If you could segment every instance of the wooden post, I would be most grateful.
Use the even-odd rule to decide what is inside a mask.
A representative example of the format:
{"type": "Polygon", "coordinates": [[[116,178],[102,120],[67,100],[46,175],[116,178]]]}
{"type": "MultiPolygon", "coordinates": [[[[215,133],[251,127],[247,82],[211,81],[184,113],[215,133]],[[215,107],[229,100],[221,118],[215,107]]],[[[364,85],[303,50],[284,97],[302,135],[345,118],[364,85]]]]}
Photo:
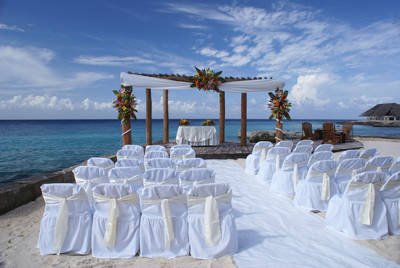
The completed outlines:
{"type": "Polygon", "coordinates": [[[283,140],[283,124],[281,120],[276,120],[276,143],[282,140],[283,140]]]}
{"type": "Polygon", "coordinates": [[[129,130],[131,130],[131,123],[130,116],[129,116],[125,118],[126,119],[122,121],[122,134],[123,134],[122,139],[122,143],[123,147],[125,145],[132,144],[132,131],[126,132],[129,130]]]}
{"type": "Polygon", "coordinates": [[[246,145],[247,133],[247,93],[241,93],[241,140],[240,142],[241,146],[245,146],[246,145]]]}
{"type": "Polygon", "coordinates": [[[151,145],[152,143],[152,107],[151,90],[152,89],[148,88],[146,90],[146,143],[147,145],[151,145]]]}
{"type": "Polygon", "coordinates": [[[219,94],[220,113],[219,122],[219,142],[220,144],[224,143],[225,135],[225,93],[224,91],[220,91],[219,94]]]}
{"type": "Polygon", "coordinates": [[[169,143],[169,122],[168,103],[168,90],[163,90],[163,143],[165,144],[169,143]]]}

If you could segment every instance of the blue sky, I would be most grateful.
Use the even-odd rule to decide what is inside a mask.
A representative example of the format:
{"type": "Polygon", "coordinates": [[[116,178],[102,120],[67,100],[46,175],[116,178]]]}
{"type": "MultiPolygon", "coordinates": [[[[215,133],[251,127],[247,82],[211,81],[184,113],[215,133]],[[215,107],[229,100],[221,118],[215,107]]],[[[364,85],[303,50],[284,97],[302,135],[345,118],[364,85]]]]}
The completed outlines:
{"type": "MultiPolygon", "coordinates": [[[[293,105],[292,118],[339,119],[356,118],[361,113],[376,103],[389,102],[400,102],[400,1],[266,1],[108,1],[40,1],[0,0],[0,119],[117,118],[116,112],[112,108],[112,90],[119,88],[119,72],[195,74],[193,66],[209,67],[228,76],[268,76],[285,81],[293,105]]],[[[170,92],[170,118],[218,118],[218,94],[194,91],[170,92]]],[[[270,113],[265,107],[268,100],[266,93],[248,93],[248,118],[267,118],[270,113]]],[[[240,94],[227,94],[227,118],[240,118],[240,94]]],[[[162,118],[161,92],[153,92],[153,117],[162,118]]],[[[134,89],[139,101],[139,118],[144,118],[144,89],[134,89]]]]}

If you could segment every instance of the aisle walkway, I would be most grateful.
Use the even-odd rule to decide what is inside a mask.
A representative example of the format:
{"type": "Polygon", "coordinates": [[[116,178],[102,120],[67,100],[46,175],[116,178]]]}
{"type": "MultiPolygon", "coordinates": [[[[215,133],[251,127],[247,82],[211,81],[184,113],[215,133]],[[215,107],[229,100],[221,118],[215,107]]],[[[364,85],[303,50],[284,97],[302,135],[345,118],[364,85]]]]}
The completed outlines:
{"type": "Polygon", "coordinates": [[[399,267],[398,265],[379,256],[372,250],[357,243],[337,232],[326,227],[324,219],[317,215],[296,208],[290,200],[269,193],[267,187],[257,182],[255,176],[250,176],[244,173],[243,169],[232,160],[207,160],[208,167],[217,170],[216,181],[230,184],[233,191],[233,204],[239,239],[239,251],[234,257],[236,264],[240,267],[374,267],[399,267]]]}

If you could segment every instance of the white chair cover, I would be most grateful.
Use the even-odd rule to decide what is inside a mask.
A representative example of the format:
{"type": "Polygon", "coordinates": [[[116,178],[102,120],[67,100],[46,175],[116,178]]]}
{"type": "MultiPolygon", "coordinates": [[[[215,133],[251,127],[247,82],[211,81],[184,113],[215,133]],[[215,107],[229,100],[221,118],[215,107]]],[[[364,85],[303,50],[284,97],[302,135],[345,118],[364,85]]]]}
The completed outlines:
{"type": "Polygon", "coordinates": [[[293,151],[293,152],[298,153],[306,153],[311,154],[311,153],[313,149],[313,147],[309,145],[297,145],[293,151]]]}
{"type": "Polygon", "coordinates": [[[384,172],[387,176],[390,175],[389,170],[392,165],[394,159],[390,156],[376,156],[368,160],[368,161],[365,168],[365,171],[373,171],[384,172]]]}
{"type": "Polygon", "coordinates": [[[397,161],[393,163],[393,164],[390,168],[389,170],[389,174],[392,175],[400,171],[400,160],[397,160],[397,161]]]}
{"type": "Polygon", "coordinates": [[[145,172],[143,176],[143,183],[145,187],[153,185],[166,184],[171,184],[178,185],[179,183],[179,174],[175,169],[169,168],[155,168],[145,171],[145,172]]]}
{"type": "Polygon", "coordinates": [[[276,170],[279,170],[286,156],[290,153],[290,149],[286,147],[276,147],[272,148],[268,151],[266,159],[261,163],[259,173],[258,171],[257,178],[262,181],[267,182],[272,181],[272,177],[276,170]]]}
{"type": "Polygon", "coordinates": [[[140,167],[144,172],[144,162],[143,160],[135,159],[120,159],[122,160],[118,160],[115,164],[115,167],[140,167]]]}
{"type": "Polygon", "coordinates": [[[182,144],[178,145],[175,145],[170,148],[170,152],[174,151],[176,149],[188,148],[192,148],[191,145],[187,144],[182,144]]]}
{"type": "Polygon", "coordinates": [[[175,160],[175,164],[177,171],[182,171],[194,168],[206,168],[207,166],[206,162],[204,159],[198,158],[191,158],[187,159],[179,159],[175,160]]]}
{"type": "Polygon", "coordinates": [[[166,148],[164,146],[158,145],[148,145],[146,146],[146,150],[145,152],[147,153],[151,151],[165,151],[166,153],[166,148]]]}
{"type": "Polygon", "coordinates": [[[135,151],[139,153],[143,156],[144,156],[144,149],[143,147],[139,145],[134,145],[130,144],[128,145],[124,145],[122,148],[122,150],[131,150],[135,151]]]}
{"type": "Polygon", "coordinates": [[[200,184],[206,184],[215,183],[215,177],[216,173],[213,169],[205,168],[196,168],[198,169],[193,169],[182,171],[179,176],[179,178],[180,186],[185,190],[183,191],[187,192],[194,187],[193,186],[200,184]]]}
{"type": "Polygon", "coordinates": [[[303,207],[314,210],[324,211],[327,209],[329,200],[333,196],[337,193],[337,187],[334,178],[335,171],[337,167],[337,162],[333,160],[320,160],[311,166],[308,172],[305,180],[299,181],[295,195],[294,200],[294,204],[300,207],[303,207]]]}
{"type": "Polygon", "coordinates": [[[37,245],[41,255],[56,254],[67,252],[81,254],[89,254],[91,247],[91,236],[92,218],[90,206],[88,202],[86,194],[83,188],[79,185],[67,183],[55,183],[51,184],[43,184],[41,187],[43,198],[45,202],[45,207],[43,216],[41,221],[39,237],[37,245]]]}
{"type": "Polygon", "coordinates": [[[126,159],[137,159],[141,160],[143,159],[143,155],[142,152],[134,150],[118,150],[116,156],[117,156],[117,160],[126,159]]]}
{"type": "Polygon", "coordinates": [[[311,146],[315,143],[311,140],[301,140],[296,143],[296,147],[298,146],[302,146],[306,145],[311,146]]]}
{"type": "Polygon", "coordinates": [[[359,158],[361,153],[361,151],[359,150],[348,150],[343,152],[342,152],[339,157],[338,161],[340,162],[346,159],[357,158],[359,158]]]}
{"type": "Polygon", "coordinates": [[[400,172],[397,172],[389,177],[388,181],[384,184],[381,190],[382,197],[387,209],[388,221],[389,233],[393,235],[400,235],[400,172]]]}
{"type": "Polygon", "coordinates": [[[331,152],[333,150],[334,146],[331,144],[321,144],[319,145],[315,148],[314,153],[316,152],[329,151],[331,152]]]}
{"type": "Polygon", "coordinates": [[[347,185],[351,179],[353,177],[359,173],[362,172],[366,164],[367,160],[360,158],[354,158],[350,159],[346,159],[341,162],[340,162],[335,174],[335,181],[338,188],[338,193],[343,194],[345,190],[347,185]]]}
{"type": "Polygon", "coordinates": [[[93,196],[95,203],[95,212],[93,216],[92,241],[92,256],[99,258],[130,258],[135,256],[139,249],[140,206],[138,196],[134,189],[131,185],[123,184],[99,184],[93,190],[93,196]]]}
{"type": "Polygon", "coordinates": [[[253,148],[252,154],[248,155],[246,159],[245,166],[245,172],[250,175],[255,175],[258,173],[260,166],[261,162],[265,160],[268,150],[273,147],[272,143],[268,141],[260,141],[255,144],[253,148]]]}
{"type": "Polygon", "coordinates": [[[361,152],[360,157],[361,158],[368,160],[372,158],[373,157],[378,154],[378,152],[376,148],[368,148],[361,152]]]}
{"type": "Polygon", "coordinates": [[[114,168],[114,163],[111,159],[107,158],[93,157],[91,158],[89,158],[87,162],[87,166],[94,166],[104,168],[105,170],[109,170],[112,168],[114,168]]]}
{"type": "Polygon", "coordinates": [[[187,199],[183,192],[181,187],[173,185],[154,185],[145,188],[141,191],[140,195],[142,210],[142,215],[140,225],[140,255],[147,257],[160,257],[173,258],[179,256],[184,256],[189,254],[188,226],[187,221],[187,199]]]}
{"type": "Polygon", "coordinates": [[[314,163],[321,160],[332,160],[333,158],[333,153],[330,151],[318,151],[320,152],[315,152],[312,154],[311,155],[308,163],[308,167],[309,167],[314,163]]]}
{"type": "Polygon", "coordinates": [[[189,235],[191,257],[205,259],[217,258],[226,255],[233,255],[237,250],[238,246],[237,233],[233,215],[231,202],[232,192],[228,184],[205,184],[196,186],[189,192],[188,199],[188,213],[189,235]]]}
{"type": "Polygon", "coordinates": [[[159,158],[169,158],[169,156],[167,152],[165,151],[150,151],[146,152],[146,153],[144,157],[145,163],[150,159],[159,158]]]}
{"type": "Polygon", "coordinates": [[[143,170],[139,167],[118,167],[110,170],[108,176],[110,184],[111,183],[120,183],[127,184],[131,185],[136,189],[143,187],[143,174],[144,174],[143,170]]]}
{"type": "Polygon", "coordinates": [[[350,182],[343,195],[335,195],[330,201],[326,215],[326,221],[327,225],[332,227],[337,230],[345,233],[355,239],[380,239],[388,234],[388,221],[386,215],[387,211],[380,194],[379,190],[383,183],[385,178],[385,174],[380,172],[372,171],[357,174],[350,182]]]}
{"type": "Polygon", "coordinates": [[[293,144],[293,142],[288,140],[284,140],[282,141],[281,141],[275,144],[275,147],[286,147],[290,149],[288,150],[292,150],[293,144]]]}
{"type": "Polygon", "coordinates": [[[195,158],[196,156],[195,151],[191,148],[177,148],[173,150],[171,150],[171,152],[170,157],[176,159],[180,159],[195,158]]]}
{"type": "Polygon", "coordinates": [[[152,158],[154,159],[150,159],[145,162],[145,169],[147,170],[155,168],[175,168],[175,162],[173,159],[167,158],[152,158]]]}
{"type": "Polygon", "coordinates": [[[81,185],[86,192],[90,204],[93,206],[92,188],[101,183],[109,183],[107,171],[105,169],[93,166],[79,166],[73,170],[75,181],[77,184],[81,185]]]}
{"type": "Polygon", "coordinates": [[[298,182],[304,179],[307,173],[308,169],[307,165],[309,158],[309,153],[290,153],[285,159],[280,169],[274,173],[271,184],[270,191],[273,192],[290,197],[294,196],[298,182]]]}

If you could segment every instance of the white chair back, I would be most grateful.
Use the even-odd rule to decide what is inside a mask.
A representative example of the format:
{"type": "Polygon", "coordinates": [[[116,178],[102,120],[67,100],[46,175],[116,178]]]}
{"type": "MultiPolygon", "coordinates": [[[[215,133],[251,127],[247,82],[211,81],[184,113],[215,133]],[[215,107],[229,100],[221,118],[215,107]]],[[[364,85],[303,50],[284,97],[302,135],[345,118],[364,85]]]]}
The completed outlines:
{"type": "Polygon", "coordinates": [[[273,144],[271,142],[267,141],[260,141],[256,143],[253,148],[252,153],[261,153],[263,149],[264,151],[265,149],[265,155],[269,149],[273,147],[273,144]]]}
{"type": "Polygon", "coordinates": [[[179,174],[175,169],[167,168],[153,168],[155,169],[146,170],[143,176],[144,180],[143,179],[143,183],[145,187],[153,185],[164,184],[169,184],[178,185],[179,183],[179,174]]]}
{"type": "Polygon", "coordinates": [[[136,187],[136,189],[142,186],[143,184],[143,174],[144,174],[143,170],[139,167],[117,167],[110,170],[108,176],[110,183],[121,183],[128,184],[132,185],[136,187]]]}
{"type": "Polygon", "coordinates": [[[361,151],[359,150],[349,150],[342,152],[340,155],[338,160],[339,162],[345,160],[345,159],[358,158],[360,157],[361,151]]]}
{"type": "Polygon", "coordinates": [[[383,172],[387,174],[389,174],[389,170],[392,165],[393,161],[393,157],[389,156],[376,156],[368,160],[368,161],[365,168],[365,171],[374,171],[383,172]]]}
{"type": "Polygon", "coordinates": [[[297,167],[307,166],[309,159],[310,155],[307,153],[298,153],[294,152],[286,156],[282,165],[282,170],[284,170],[293,169],[297,164],[297,167]]]}
{"type": "Polygon", "coordinates": [[[92,188],[98,184],[103,183],[109,183],[107,171],[105,169],[93,166],[79,166],[73,170],[73,173],[75,178],[75,182],[83,187],[87,194],[89,202],[93,204],[92,192],[92,188]]]}
{"type": "Polygon", "coordinates": [[[337,162],[333,160],[320,160],[311,165],[311,166],[307,174],[306,180],[313,181],[318,181],[318,182],[322,181],[322,183],[320,199],[324,201],[329,200],[331,197],[330,188],[331,190],[330,184],[335,182],[330,180],[333,179],[337,166],[337,162]]]}
{"type": "Polygon", "coordinates": [[[161,158],[169,158],[169,156],[167,152],[165,151],[149,151],[147,152],[146,150],[146,153],[144,157],[145,161],[148,161],[148,159],[161,158]]]}
{"type": "Polygon", "coordinates": [[[206,168],[207,166],[206,162],[204,159],[198,158],[189,158],[187,159],[175,160],[175,164],[178,171],[181,171],[196,168],[206,168]]]}
{"type": "Polygon", "coordinates": [[[124,145],[122,148],[122,150],[132,150],[136,152],[137,152],[143,156],[144,154],[144,149],[143,147],[139,145],[134,145],[130,144],[128,145],[124,145]]]}
{"type": "Polygon", "coordinates": [[[142,168],[143,171],[144,169],[144,161],[137,159],[122,159],[120,160],[119,160],[115,163],[115,167],[138,167],[142,168]]]}
{"type": "Polygon", "coordinates": [[[87,164],[89,166],[94,166],[103,168],[107,170],[108,170],[114,167],[114,163],[111,159],[107,158],[93,157],[88,159],[87,164]]]}
{"type": "Polygon", "coordinates": [[[146,170],[147,170],[155,168],[175,168],[175,162],[173,159],[167,158],[153,158],[155,159],[150,159],[146,161],[145,166],[146,170]]]}
{"type": "Polygon", "coordinates": [[[187,144],[182,144],[178,145],[175,145],[170,148],[170,152],[174,151],[176,149],[188,148],[192,148],[191,145],[187,144]]]}
{"type": "Polygon", "coordinates": [[[215,183],[215,177],[216,173],[213,169],[205,168],[200,168],[196,169],[193,169],[182,171],[179,176],[180,185],[186,190],[191,188],[194,185],[211,183],[215,183]]]}
{"type": "Polygon", "coordinates": [[[397,161],[393,163],[389,170],[389,174],[392,175],[400,171],[400,160],[397,160],[397,161]]]}
{"type": "Polygon", "coordinates": [[[284,140],[279,142],[274,146],[277,147],[285,147],[290,149],[288,150],[291,150],[293,146],[293,142],[292,141],[284,140]]]}
{"type": "Polygon", "coordinates": [[[275,162],[275,170],[278,170],[281,166],[286,156],[290,154],[290,149],[287,147],[274,147],[269,150],[266,159],[266,161],[271,162],[275,162]]]}
{"type": "Polygon", "coordinates": [[[300,145],[296,146],[294,150],[293,151],[293,152],[300,153],[306,153],[311,154],[311,153],[313,149],[313,147],[309,145],[300,145]]]}
{"type": "Polygon", "coordinates": [[[145,152],[147,153],[151,151],[165,151],[166,153],[166,148],[164,146],[158,145],[147,145],[146,148],[145,152]]]}
{"type": "Polygon", "coordinates": [[[381,190],[382,197],[387,209],[388,225],[390,234],[400,235],[400,170],[389,177],[389,178],[382,187],[381,190]]]}
{"type": "Polygon", "coordinates": [[[143,159],[143,154],[141,152],[133,150],[118,150],[117,153],[117,160],[126,159],[143,159]]]}
{"type": "Polygon", "coordinates": [[[191,158],[195,158],[196,155],[194,150],[191,148],[178,148],[173,150],[172,149],[170,157],[176,159],[182,159],[191,158]]]}
{"type": "Polygon", "coordinates": [[[315,152],[312,154],[311,155],[308,164],[308,166],[310,166],[314,163],[321,160],[332,160],[333,158],[333,153],[330,151],[318,151],[320,152],[315,152]]]}
{"type": "Polygon", "coordinates": [[[296,147],[299,146],[306,146],[304,145],[312,146],[314,142],[311,140],[300,140],[300,141],[296,143],[296,147]]]}
{"type": "MultiPolygon", "coordinates": [[[[400,189],[400,172],[397,172],[395,173],[389,177],[382,187],[381,189],[382,191],[391,189],[399,187],[400,189]]],[[[399,190],[398,195],[400,198],[400,192],[399,190]]]]}
{"type": "Polygon", "coordinates": [[[368,148],[361,152],[360,157],[361,158],[368,160],[372,158],[373,157],[378,154],[377,149],[375,148],[368,148]]]}
{"type": "Polygon", "coordinates": [[[361,172],[364,168],[366,164],[367,160],[360,158],[352,158],[350,159],[346,159],[341,162],[340,162],[335,174],[336,177],[346,175],[350,178],[361,172]]]}
{"type": "Polygon", "coordinates": [[[330,151],[330,153],[333,149],[335,147],[331,144],[322,144],[318,145],[314,151],[315,154],[315,152],[330,151]]]}

